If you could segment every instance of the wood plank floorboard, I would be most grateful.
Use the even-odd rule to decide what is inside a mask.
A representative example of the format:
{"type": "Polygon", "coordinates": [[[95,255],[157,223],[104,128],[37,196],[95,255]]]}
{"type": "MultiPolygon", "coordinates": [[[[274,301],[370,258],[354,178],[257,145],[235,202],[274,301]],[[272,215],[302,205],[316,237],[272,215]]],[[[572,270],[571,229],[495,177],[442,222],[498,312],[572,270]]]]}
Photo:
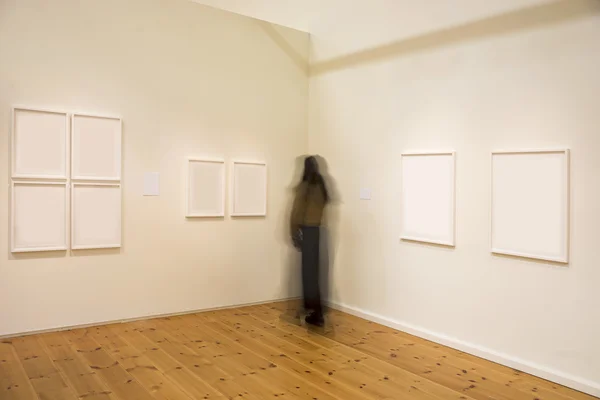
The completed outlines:
{"type": "Polygon", "coordinates": [[[0,399],[39,400],[180,400],[213,399],[263,400],[268,399],[335,400],[591,400],[596,398],[453,349],[334,310],[329,311],[327,326],[321,329],[307,328],[298,320],[298,301],[287,301],[265,305],[162,318],[15,338],[0,342],[0,399]]]}

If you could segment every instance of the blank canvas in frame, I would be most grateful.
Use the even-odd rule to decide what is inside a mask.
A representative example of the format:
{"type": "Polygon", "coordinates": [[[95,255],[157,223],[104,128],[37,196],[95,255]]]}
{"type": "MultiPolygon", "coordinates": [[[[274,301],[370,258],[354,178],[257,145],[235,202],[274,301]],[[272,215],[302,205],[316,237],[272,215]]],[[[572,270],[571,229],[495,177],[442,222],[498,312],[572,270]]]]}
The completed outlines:
{"type": "Polygon", "coordinates": [[[218,161],[198,159],[188,159],[187,205],[186,215],[188,218],[199,217],[210,218],[223,217],[225,213],[225,165],[224,161],[218,161]]]}
{"type": "Polygon", "coordinates": [[[444,153],[410,153],[402,155],[402,193],[401,198],[402,220],[402,228],[401,239],[406,240],[450,246],[455,246],[455,155],[453,151],[444,153]]]}
{"type": "Polygon", "coordinates": [[[72,118],[72,179],[101,180],[119,181],[121,177],[121,120],[116,118],[82,115],[75,114],[72,118]]]}
{"type": "Polygon", "coordinates": [[[67,250],[67,183],[21,182],[13,182],[12,187],[11,233],[12,239],[12,252],[25,252],[46,251],[67,250]]]}
{"type": "Polygon", "coordinates": [[[564,263],[568,263],[569,229],[569,150],[564,150],[549,151],[496,152],[492,154],[492,162],[491,245],[493,253],[524,257],[564,263]]]}
{"type": "Polygon", "coordinates": [[[72,188],[72,214],[71,223],[72,249],[90,249],[117,248],[121,246],[121,187],[117,184],[91,184],[73,183],[72,188]]]}
{"type": "Polygon", "coordinates": [[[267,167],[265,163],[233,162],[233,181],[232,210],[232,216],[243,217],[266,216],[267,210],[267,167]]]}
{"type": "Polygon", "coordinates": [[[68,118],[66,113],[52,112],[15,108],[13,112],[12,143],[12,178],[67,179],[68,118]]]}

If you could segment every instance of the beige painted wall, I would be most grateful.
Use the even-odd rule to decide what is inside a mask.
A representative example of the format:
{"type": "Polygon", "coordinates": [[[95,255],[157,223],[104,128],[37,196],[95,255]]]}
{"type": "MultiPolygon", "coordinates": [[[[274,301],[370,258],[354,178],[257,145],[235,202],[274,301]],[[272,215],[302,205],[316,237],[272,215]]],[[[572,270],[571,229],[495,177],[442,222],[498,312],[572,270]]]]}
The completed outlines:
{"type": "Polygon", "coordinates": [[[306,66],[309,35],[188,2],[161,0],[96,1],[62,0],[0,0],[0,236],[0,335],[58,327],[276,299],[289,296],[288,268],[293,253],[285,242],[287,189],[294,175],[296,157],[307,150],[308,80],[306,66]],[[12,256],[9,251],[9,146],[10,112],[12,104],[122,116],[123,120],[123,248],[119,251],[105,251],[12,256]],[[269,165],[269,207],[267,219],[190,221],[185,220],[185,161],[190,155],[267,161],[269,165]],[[142,197],[143,172],[161,173],[161,196],[142,197]]]}
{"type": "MultiPolygon", "coordinates": [[[[324,56],[328,48],[339,48],[357,34],[355,27],[344,36],[312,36],[313,52],[319,56],[311,67],[309,149],[326,157],[342,198],[333,222],[335,249],[333,301],[356,313],[564,383],[600,395],[600,263],[598,256],[600,233],[600,3],[594,0],[572,0],[555,2],[410,38],[389,37],[383,46],[363,49],[345,56],[324,56]],[[564,147],[572,149],[571,261],[567,266],[490,255],[490,152],[495,149],[548,148],[564,147]],[[453,249],[400,242],[400,155],[403,150],[454,149],[457,153],[457,246],[453,249]],[[372,201],[359,201],[360,188],[372,188],[372,201]]],[[[394,22],[389,22],[389,32],[394,32],[394,22]]]]}

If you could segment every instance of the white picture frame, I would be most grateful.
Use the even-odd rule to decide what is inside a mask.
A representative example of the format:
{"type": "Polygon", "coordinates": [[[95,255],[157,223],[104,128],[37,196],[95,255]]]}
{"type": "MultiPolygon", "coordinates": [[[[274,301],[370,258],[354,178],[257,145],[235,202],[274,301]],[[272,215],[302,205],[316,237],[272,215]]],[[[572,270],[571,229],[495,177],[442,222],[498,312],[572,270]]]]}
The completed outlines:
{"type": "Polygon", "coordinates": [[[400,240],[451,247],[456,247],[456,183],[455,179],[456,157],[455,151],[420,151],[402,152],[401,157],[401,228],[400,240]]]}
{"type": "Polygon", "coordinates": [[[232,217],[266,217],[268,205],[268,171],[266,162],[252,161],[246,161],[234,160],[232,164],[231,195],[230,198],[230,213],[232,217]],[[252,180],[245,183],[244,180],[252,180]],[[242,172],[245,168],[247,173],[242,172]]]}
{"type": "Polygon", "coordinates": [[[227,173],[225,160],[221,159],[190,157],[187,161],[186,192],[186,218],[221,218],[225,217],[226,188],[227,173]]]}
{"type": "Polygon", "coordinates": [[[121,185],[118,183],[76,182],[71,184],[71,250],[112,249],[121,248],[122,236],[122,200],[121,185]],[[79,198],[77,192],[78,188],[85,188],[96,189],[98,198],[101,196],[99,191],[113,189],[113,193],[104,192],[101,198],[90,205],[90,200],[93,196],[89,194],[86,199],[79,198]],[[91,209],[91,215],[84,215],[83,211],[80,213],[81,208],[86,208],[91,209]],[[81,231],[88,235],[88,239],[79,237],[81,231]],[[86,222],[92,224],[93,228],[88,228],[84,226],[86,222]],[[115,237],[109,238],[108,232],[112,233],[115,237]],[[79,205],[85,201],[88,203],[84,205],[79,205]],[[113,210],[106,209],[112,205],[113,210]]]}
{"type": "Polygon", "coordinates": [[[11,253],[64,251],[68,250],[68,190],[66,182],[25,181],[21,182],[12,181],[11,186],[11,253]],[[43,242],[36,245],[20,245],[22,233],[17,231],[27,225],[36,224],[30,219],[37,219],[42,221],[36,226],[31,228],[38,237],[33,241],[43,242]],[[55,189],[53,195],[40,193],[34,194],[28,202],[22,198],[17,199],[17,192],[20,187],[55,189]],[[25,212],[26,221],[22,223],[19,220],[21,216],[20,207],[31,208],[31,213],[25,212]],[[54,242],[47,239],[40,239],[39,235],[46,236],[51,236],[55,238],[54,242]],[[40,205],[31,207],[30,203],[36,200],[42,201],[40,205]],[[52,228],[55,224],[59,225],[52,228]]]}
{"type": "Polygon", "coordinates": [[[570,149],[505,150],[493,151],[491,155],[490,242],[491,254],[511,256],[534,260],[568,264],[570,255],[570,149]]]}
{"type": "Polygon", "coordinates": [[[73,113],[71,117],[71,179],[76,180],[117,182],[121,181],[122,157],[122,121],[120,117],[96,115],[81,113],[73,113]],[[84,161],[88,164],[84,169],[81,165],[84,161]],[[85,145],[86,137],[90,144],[85,145]],[[81,131],[86,131],[87,135],[84,136],[81,131]]]}
{"type": "Polygon", "coordinates": [[[11,178],[16,179],[63,180],[68,179],[69,141],[69,113],[61,111],[20,106],[14,106],[11,111],[11,178]],[[20,164],[22,158],[36,164],[51,163],[57,163],[60,165],[45,168],[41,165],[27,167],[20,164]],[[34,137],[32,130],[44,130],[39,137],[34,137]],[[42,125],[40,119],[46,117],[47,121],[42,125]],[[21,143],[29,147],[21,149],[21,143]],[[55,138],[48,138],[50,134],[55,138]],[[49,149],[52,150],[49,155],[49,149]]]}

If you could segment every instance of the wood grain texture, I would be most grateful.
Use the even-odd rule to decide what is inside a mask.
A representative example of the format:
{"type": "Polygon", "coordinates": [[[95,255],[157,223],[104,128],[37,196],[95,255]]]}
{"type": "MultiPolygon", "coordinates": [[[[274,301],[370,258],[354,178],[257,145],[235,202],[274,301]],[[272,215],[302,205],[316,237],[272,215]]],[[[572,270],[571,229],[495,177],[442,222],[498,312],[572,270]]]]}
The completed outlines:
{"type": "Polygon", "coordinates": [[[342,400],[362,399],[381,400],[403,399],[420,400],[589,400],[593,397],[435,343],[333,310],[329,313],[327,326],[322,329],[311,329],[299,323],[296,301],[170,317],[17,338],[0,342],[0,399],[75,400],[127,400],[146,399],[169,400],[214,399],[262,400],[267,399],[342,400]]]}

